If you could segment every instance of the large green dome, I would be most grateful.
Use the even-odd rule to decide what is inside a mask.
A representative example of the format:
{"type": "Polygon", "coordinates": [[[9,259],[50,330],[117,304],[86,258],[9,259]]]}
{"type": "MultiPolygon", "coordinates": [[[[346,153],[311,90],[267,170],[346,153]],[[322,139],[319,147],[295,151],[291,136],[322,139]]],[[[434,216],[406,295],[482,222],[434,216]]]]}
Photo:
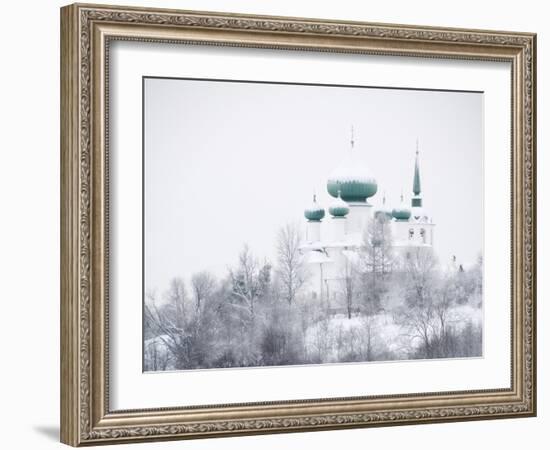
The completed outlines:
{"type": "Polygon", "coordinates": [[[325,216],[325,210],[318,204],[316,200],[316,196],[314,194],[313,198],[313,202],[311,206],[305,209],[304,214],[304,215],[309,221],[313,221],[317,222],[322,220],[325,216]]]}
{"type": "Polygon", "coordinates": [[[366,202],[368,198],[376,194],[377,190],[377,183],[375,178],[371,176],[368,170],[365,166],[358,162],[351,155],[346,160],[329,175],[327,182],[327,191],[332,197],[337,197],[339,190],[342,199],[347,202],[366,202]]]}

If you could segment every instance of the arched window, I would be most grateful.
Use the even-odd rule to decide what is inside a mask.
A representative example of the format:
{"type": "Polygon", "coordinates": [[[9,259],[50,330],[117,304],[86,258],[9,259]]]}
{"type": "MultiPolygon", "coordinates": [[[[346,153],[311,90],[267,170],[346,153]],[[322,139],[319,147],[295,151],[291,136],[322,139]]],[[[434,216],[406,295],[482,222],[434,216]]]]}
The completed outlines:
{"type": "Polygon", "coordinates": [[[420,231],[420,235],[422,239],[422,243],[425,244],[426,244],[426,231],[423,227],[420,231]]]}
{"type": "Polygon", "coordinates": [[[410,240],[412,240],[414,236],[414,229],[410,228],[412,229],[409,229],[409,235],[408,233],[409,239],[410,240]]]}

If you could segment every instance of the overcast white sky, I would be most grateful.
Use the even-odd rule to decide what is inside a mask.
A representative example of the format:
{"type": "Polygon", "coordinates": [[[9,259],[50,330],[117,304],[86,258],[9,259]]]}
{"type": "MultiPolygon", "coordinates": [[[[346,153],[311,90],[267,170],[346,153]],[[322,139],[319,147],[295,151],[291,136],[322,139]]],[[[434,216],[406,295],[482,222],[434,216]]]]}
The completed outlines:
{"type": "Polygon", "coordinates": [[[350,126],[354,124],[356,156],[365,162],[378,182],[379,192],[369,201],[379,204],[384,190],[390,207],[398,202],[402,188],[407,199],[411,197],[416,138],[420,142],[421,177],[424,208],[436,223],[434,246],[442,262],[456,254],[459,261],[472,262],[482,249],[483,229],[483,167],[483,94],[475,93],[269,84],[159,79],[145,79],[144,231],[145,241],[145,288],[163,291],[173,276],[189,277],[194,271],[209,270],[222,277],[235,261],[245,241],[258,257],[274,260],[275,235],[280,225],[294,221],[304,224],[303,209],[310,204],[314,189],[324,207],[331,201],[326,189],[327,175],[342,161],[349,149],[350,126]]]}

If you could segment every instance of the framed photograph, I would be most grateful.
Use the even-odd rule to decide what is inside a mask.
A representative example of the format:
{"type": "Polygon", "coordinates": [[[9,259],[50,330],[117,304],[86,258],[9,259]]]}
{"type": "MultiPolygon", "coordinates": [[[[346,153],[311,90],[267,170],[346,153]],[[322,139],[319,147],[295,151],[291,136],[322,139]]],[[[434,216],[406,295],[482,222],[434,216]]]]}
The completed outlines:
{"type": "Polygon", "coordinates": [[[458,29],[75,4],[61,9],[61,441],[74,446],[113,443],[530,416],[536,415],[536,241],[535,130],[536,36],[530,33],[458,29]]]}

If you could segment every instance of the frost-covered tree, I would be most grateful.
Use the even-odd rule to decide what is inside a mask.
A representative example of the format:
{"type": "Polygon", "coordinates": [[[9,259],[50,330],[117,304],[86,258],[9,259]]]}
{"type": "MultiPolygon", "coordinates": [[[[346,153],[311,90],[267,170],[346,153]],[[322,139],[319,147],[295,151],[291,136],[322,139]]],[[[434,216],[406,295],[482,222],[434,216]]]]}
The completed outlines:
{"type": "Polygon", "coordinates": [[[282,295],[290,307],[294,304],[296,297],[306,280],[306,271],[299,250],[301,239],[299,227],[295,224],[287,224],[280,228],[277,234],[277,242],[276,246],[277,254],[277,272],[281,288],[282,295]]]}
{"type": "Polygon", "coordinates": [[[171,369],[173,359],[171,351],[164,343],[161,337],[145,340],[143,349],[144,353],[144,365],[143,369],[146,371],[163,371],[171,369]]]}
{"type": "Polygon", "coordinates": [[[348,319],[351,319],[353,311],[355,300],[358,294],[358,272],[355,264],[348,259],[347,258],[340,274],[340,287],[344,302],[348,319]]]}
{"type": "Polygon", "coordinates": [[[172,369],[185,369],[209,367],[215,343],[218,318],[214,302],[207,309],[204,304],[200,311],[193,307],[190,307],[191,301],[188,296],[185,285],[182,279],[176,278],[171,281],[170,286],[163,296],[164,301],[158,306],[154,298],[147,298],[144,310],[146,323],[152,324],[157,333],[155,338],[147,340],[144,344],[146,367],[158,367],[164,363],[165,353],[169,354],[168,361],[172,369]]]}
{"type": "Polygon", "coordinates": [[[261,363],[261,351],[260,346],[262,333],[266,320],[266,310],[271,290],[271,265],[266,261],[262,266],[246,244],[240,254],[237,264],[229,272],[229,281],[230,291],[228,299],[228,304],[231,308],[229,315],[234,328],[233,339],[235,344],[231,350],[231,358],[235,361],[234,366],[253,366],[261,363]]]}
{"type": "Polygon", "coordinates": [[[472,289],[466,281],[468,274],[465,270],[456,270],[442,274],[438,269],[436,258],[430,248],[418,248],[410,250],[406,256],[403,266],[406,271],[405,298],[406,304],[396,310],[395,320],[416,344],[411,350],[410,356],[414,358],[437,358],[467,356],[479,356],[481,345],[481,334],[473,323],[467,308],[464,313],[457,313],[456,308],[466,302],[468,297],[468,290],[472,289]]]}
{"type": "Polygon", "coordinates": [[[194,297],[195,301],[196,310],[201,312],[201,307],[204,301],[208,299],[212,294],[214,290],[216,285],[214,277],[210,273],[206,271],[202,271],[193,275],[191,279],[191,284],[194,297]]]}
{"type": "Polygon", "coordinates": [[[231,304],[245,313],[250,321],[254,321],[256,310],[256,304],[262,292],[260,280],[260,267],[256,258],[252,253],[246,244],[239,255],[237,267],[230,270],[230,275],[232,290],[232,295],[231,304]]]}
{"type": "Polygon", "coordinates": [[[178,328],[183,329],[184,325],[188,299],[184,281],[179,277],[175,277],[170,282],[168,291],[164,293],[165,304],[168,314],[172,316],[173,324],[178,328]]]}
{"type": "Polygon", "coordinates": [[[159,309],[156,304],[156,296],[154,292],[148,292],[145,299],[144,306],[144,329],[143,362],[145,371],[160,371],[169,369],[173,360],[173,356],[169,348],[165,343],[166,336],[163,336],[163,325],[166,321],[165,317],[167,313],[163,308],[159,309]]]}
{"type": "Polygon", "coordinates": [[[421,349],[421,354],[414,356],[430,358],[434,356],[434,337],[438,329],[438,311],[441,321],[445,319],[444,308],[437,309],[436,295],[437,283],[436,274],[437,262],[432,250],[426,247],[409,248],[402,256],[403,260],[400,265],[403,270],[403,274],[405,278],[404,289],[405,304],[395,311],[395,320],[405,331],[407,335],[411,338],[411,342],[419,342],[415,348],[421,349]]]}
{"type": "Polygon", "coordinates": [[[388,279],[393,270],[394,262],[394,257],[392,247],[393,243],[389,219],[383,215],[378,215],[369,221],[363,233],[363,241],[360,250],[360,265],[362,284],[363,298],[369,312],[376,312],[380,307],[382,297],[387,290],[388,279]]]}
{"type": "Polygon", "coordinates": [[[405,276],[406,292],[405,297],[409,305],[422,304],[430,301],[436,286],[437,270],[437,259],[431,247],[415,247],[408,250],[403,256],[403,261],[401,265],[404,270],[405,276]]]}
{"type": "Polygon", "coordinates": [[[385,215],[378,215],[370,220],[364,230],[361,250],[362,254],[362,261],[366,270],[372,273],[382,274],[391,273],[393,268],[394,260],[392,247],[393,243],[390,221],[385,215]]]}
{"type": "Polygon", "coordinates": [[[184,282],[179,278],[175,278],[171,280],[169,289],[164,293],[164,303],[160,306],[156,303],[154,298],[148,298],[145,304],[145,314],[148,322],[152,323],[159,332],[158,340],[168,349],[175,361],[175,369],[187,368],[190,364],[190,349],[189,334],[186,321],[186,307],[187,295],[184,282]]]}
{"type": "Polygon", "coordinates": [[[346,263],[335,277],[340,281],[326,286],[326,301],[301,295],[301,289],[306,279],[299,252],[300,237],[296,225],[287,225],[279,230],[276,243],[277,261],[274,270],[268,261],[260,263],[248,246],[243,247],[235,264],[224,277],[219,279],[204,271],[193,274],[187,286],[181,277],[172,279],[163,295],[148,293],[144,307],[144,370],[162,370],[385,360],[408,358],[431,358],[480,356],[482,351],[482,335],[480,307],[483,281],[482,260],[472,266],[456,266],[441,271],[431,247],[413,248],[394,254],[389,223],[384,217],[377,216],[365,228],[361,249],[343,251],[346,263]],[[347,315],[342,315],[340,308],[331,308],[328,299],[341,301],[347,315]]]}
{"type": "Polygon", "coordinates": [[[481,296],[483,292],[483,255],[480,253],[477,258],[476,264],[473,270],[473,283],[475,287],[477,294],[481,296]]]}

